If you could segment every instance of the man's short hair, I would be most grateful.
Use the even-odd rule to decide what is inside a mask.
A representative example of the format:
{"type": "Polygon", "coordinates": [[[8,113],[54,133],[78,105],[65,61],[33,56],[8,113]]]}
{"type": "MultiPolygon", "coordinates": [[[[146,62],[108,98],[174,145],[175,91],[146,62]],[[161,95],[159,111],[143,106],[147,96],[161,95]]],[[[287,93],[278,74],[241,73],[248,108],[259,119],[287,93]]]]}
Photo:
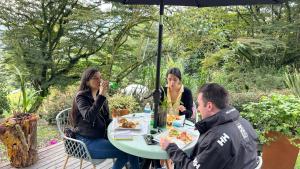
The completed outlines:
{"type": "Polygon", "coordinates": [[[203,101],[206,106],[207,102],[211,102],[219,109],[223,109],[227,107],[229,103],[228,92],[225,88],[216,83],[206,83],[208,84],[204,84],[199,90],[199,93],[203,93],[202,94],[203,101]]]}

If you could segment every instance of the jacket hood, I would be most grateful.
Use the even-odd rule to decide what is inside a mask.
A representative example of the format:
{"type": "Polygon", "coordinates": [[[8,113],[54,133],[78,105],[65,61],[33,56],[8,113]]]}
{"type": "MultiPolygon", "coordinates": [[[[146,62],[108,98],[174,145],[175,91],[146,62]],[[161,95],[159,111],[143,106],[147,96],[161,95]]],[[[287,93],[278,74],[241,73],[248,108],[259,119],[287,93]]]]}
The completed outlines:
{"type": "Polygon", "coordinates": [[[226,108],[221,110],[214,115],[206,118],[200,121],[195,124],[195,126],[199,131],[201,135],[213,127],[226,123],[234,121],[236,121],[240,116],[239,112],[233,107],[228,107],[226,108]]]}

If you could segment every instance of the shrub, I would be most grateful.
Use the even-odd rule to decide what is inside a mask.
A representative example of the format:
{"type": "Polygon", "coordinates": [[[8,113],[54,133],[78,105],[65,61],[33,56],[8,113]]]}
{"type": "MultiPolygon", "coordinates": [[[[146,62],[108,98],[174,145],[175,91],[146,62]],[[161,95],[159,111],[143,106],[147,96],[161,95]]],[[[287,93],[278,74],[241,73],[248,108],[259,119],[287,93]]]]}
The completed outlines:
{"type": "Polygon", "coordinates": [[[53,125],[57,123],[56,122],[55,119],[57,114],[61,111],[72,106],[73,102],[73,99],[76,92],[76,88],[72,86],[65,88],[65,91],[61,91],[57,89],[51,89],[50,94],[47,99],[44,100],[42,105],[39,110],[39,115],[48,122],[48,123],[53,125]]]}
{"type": "Polygon", "coordinates": [[[252,102],[259,102],[260,97],[261,97],[266,94],[262,92],[248,92],[238,93],[232,92],[230,95],[230,104],[235,107],[235,108],[241,112],[242,110],[243,112],[243,105],[252,102]]]}
{"type": "Polygon", "coordinates": [[[108,101],[110,110],[115,109],[127,109],[131,112],[137,110],[138,110],[139,107],[137,106],[139,105],[133,96],[127,95],[125,95],[117,93],[117,94],[114,95],[108,98],[108,101]]]}
{"type": "Polygon", "coordinates": [[[263,143],[267,141],[264,134],[270,131],[275,131],[280,132],[289,137],[293,139],[300,139],[300,99],[292,95],[284,95],[274,94],[270,96],[262,96],[258,103],[248,103],[243,106],[243,111],[241,115],[250,121],[259,134],[260,139],[263,143]]]}
{"type": "Polygon", "coordinates": [[[258,91],[256,90],[265,91],[270,91],[274,89],[284,89],[286,88],[284,82],[284,74],[283,70],[279,70],[279,71],[272,67],[262,67],[258,68],[244,68],[245,70],[226,71],[224,70],[214,70],[211,74],[211,81],[214,82],[221,84],[227,89],[232,91],[236,91],[240,92],[244,91],[248,92],[249,91],[258,91]]]}
{"type": "Polygon", "coordinates": [[[295,69],[294,73],[287,73],[289,72],[285,73],[286,78],[285,81],[285,82],[290,89],[291,89],[294,94],[295,95],[300,98],[300,72],[297,71],[297,69],[295,69]]]}
{"type": "Polygon", "coordinates": [[[2,117],[4,112],[6,111],[10,111],[10,107],[9,102],[7,98],[7,95],[8,93],[6,89],[4,84],[2,83],[0,83],[0,118],[2,117]]]}

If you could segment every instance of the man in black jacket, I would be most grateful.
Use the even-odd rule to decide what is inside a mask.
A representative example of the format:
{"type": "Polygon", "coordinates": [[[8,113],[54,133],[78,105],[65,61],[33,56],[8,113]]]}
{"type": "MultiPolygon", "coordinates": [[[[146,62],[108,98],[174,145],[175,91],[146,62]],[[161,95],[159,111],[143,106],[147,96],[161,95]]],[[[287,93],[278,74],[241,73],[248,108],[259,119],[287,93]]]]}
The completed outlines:
{"type": "Polygon", "coordinates": [[[176,165],[176,168],[187,169],[253,169],[258,165],[257,148],[257,136],[255,131],[249,122],[241,117],[236,109],[228,106],[228,92],[221,86],[214,83],[210,83],[201,87],[198,97],[198,109],[203,119],[195,125],[200,133],[200,136],[197,143],[194,148],[192,154],[189,156],[182,151],[176,144],[170,142],[166,139],[161,139],[160,144],[162,148],[166,150],[170,157],[176,165]]]}

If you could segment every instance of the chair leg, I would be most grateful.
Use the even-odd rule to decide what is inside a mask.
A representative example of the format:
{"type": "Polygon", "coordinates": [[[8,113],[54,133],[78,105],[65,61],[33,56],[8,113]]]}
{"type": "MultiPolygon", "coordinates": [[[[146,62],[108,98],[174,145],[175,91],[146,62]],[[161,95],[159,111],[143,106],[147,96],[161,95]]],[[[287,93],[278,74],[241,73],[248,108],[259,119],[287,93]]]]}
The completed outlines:
{"type": "Polygon", "coordinates": [[[82,169],[83,158],[82,160],[81,158],[80,163],[80,169],[82,169]]]}
{"type": "Polygon", "coordinates": [[[93,169],[96,169],[96,167],[94,163],[93,165],[93,169]]]}
{"type": "Polygon", "coordinates": [[[67,163],[70,156],[68,155],[67,155],[63,168],[64,169],[66,168],[67,163]]]}

